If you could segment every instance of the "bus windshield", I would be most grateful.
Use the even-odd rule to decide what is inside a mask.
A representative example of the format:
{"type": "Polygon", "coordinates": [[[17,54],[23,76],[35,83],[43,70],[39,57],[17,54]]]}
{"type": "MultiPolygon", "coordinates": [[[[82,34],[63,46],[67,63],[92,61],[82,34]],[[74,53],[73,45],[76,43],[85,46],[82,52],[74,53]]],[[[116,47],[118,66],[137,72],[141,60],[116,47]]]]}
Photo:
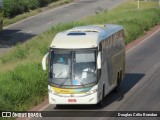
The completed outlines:
{"type": "Polygon", "coordinates": [[[50,54],[50,72],[52,73],[52,77],[50,80],[51,83],[54,84],[62,86],[83,86],[83,87],[88,84],[95,83],[96,81],[96,50],[91,49],[83,50],[66,50],[54,49],[56,50],[51,49],[50,54]]]}

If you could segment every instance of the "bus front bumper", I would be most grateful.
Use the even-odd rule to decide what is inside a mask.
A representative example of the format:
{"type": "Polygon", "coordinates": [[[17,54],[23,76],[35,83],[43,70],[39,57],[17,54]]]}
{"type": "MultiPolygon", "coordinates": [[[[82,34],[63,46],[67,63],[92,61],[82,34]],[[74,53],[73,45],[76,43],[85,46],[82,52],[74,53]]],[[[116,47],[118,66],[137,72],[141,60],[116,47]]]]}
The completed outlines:
{"type": "Polygon", "coordinates": [[[52,104],[57,104],[61,105],[70,104],[97,104],[99,102],[98,99],[98,92],[94,92],[96,93],[93,93],[89,95],[81,95],[79,94],[75,96],[73,95],[68,94],[66,95],[67,94],[63,95],[57,95],[50,93],[49,94],[49,103],[52,104]]]}

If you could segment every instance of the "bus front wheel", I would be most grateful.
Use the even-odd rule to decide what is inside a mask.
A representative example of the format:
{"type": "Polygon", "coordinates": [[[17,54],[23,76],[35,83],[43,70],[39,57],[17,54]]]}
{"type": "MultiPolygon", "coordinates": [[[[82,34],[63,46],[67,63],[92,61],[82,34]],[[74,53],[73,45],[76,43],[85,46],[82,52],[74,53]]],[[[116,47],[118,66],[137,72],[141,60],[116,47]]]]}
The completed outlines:
{"type": "Polygon", "coordinates": [[[105,87],[103,85],[102,97],[101,101],[97,104],[99,105],[97,106],[102,107],[104,106],[104,102],[105,92],[105,87]]]}

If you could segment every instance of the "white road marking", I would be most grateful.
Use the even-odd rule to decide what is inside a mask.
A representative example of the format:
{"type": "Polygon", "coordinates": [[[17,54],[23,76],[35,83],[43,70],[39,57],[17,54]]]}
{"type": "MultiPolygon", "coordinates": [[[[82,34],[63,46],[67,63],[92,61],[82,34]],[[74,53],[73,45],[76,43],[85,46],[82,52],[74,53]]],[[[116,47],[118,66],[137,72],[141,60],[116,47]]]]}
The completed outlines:
{"type": "Polygon", "coordinates": [[[32,33],[32,31],[28,31],[27,33],[32,33]]]}
{"type": "Polygon", "coordinates": [[[46,24],[48,25],[52,24],[52,21],[51,21],[46,24]]]}
{"type": "Polygon", "coordinates": [[[80,11],[85,11],[85,9],[81,9],[80,11]]]}
{"type": "Polygon", "coordinates": [[[67,17],[71,15],[67,14],[65,16],[67,17]]]}

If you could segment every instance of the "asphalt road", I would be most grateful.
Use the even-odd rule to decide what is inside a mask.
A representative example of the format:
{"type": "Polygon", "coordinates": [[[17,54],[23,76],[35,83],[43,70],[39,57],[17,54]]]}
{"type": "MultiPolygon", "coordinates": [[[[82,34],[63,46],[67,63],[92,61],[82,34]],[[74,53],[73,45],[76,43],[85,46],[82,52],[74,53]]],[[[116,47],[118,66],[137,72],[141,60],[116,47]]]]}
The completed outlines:
{"type": "MultiPolygon", "coordinates": [[[[120,92],[116,94],[115,93],[111,93],[105,97],[105,104],[103,108],[97,108],[97,106],[65,106],[62,108],[57,108],[53,105],[50,105],[44,109],[41,109],[41,111],[61,111],[65,110],[70,111],[83,111],[87,110],[96,111],[160,111],[160,46],[159,48],[160,42],[160,28],[159,31],[155,34],[134,48],[129,51],[126,52],[126,75],[125,79],[122,83],[120,92]]],[[[90,116],[92,117],[63,117],[45,118],[31,119],[34,120],[47,120],[45,119],[52,120],[50,119],[57,120],[88,120],[92,119],[93,120],[124,120],[128,119],[123,117],[124,118],[102,117],[94,117],[90,116]]],[[[128,118],[130,120],[160,120],[160,118],[128,118]]],[[[95,112],[93,112],[93,115],[95,115],[95,112]]]]}
{"type": "MultiPolygon", "coordinates": [[[[105,111],[141,111],[156,111],[160,110],[160,68],[160,30],[157,34],[147,40],[131,51],[127,52],[126,57],[126,77],[122,84],[120,92],[117,94],[111,93],[105,97],[105,104],[103,108],[97,108],[97,106],[67,106],[60,109],[55,107],[53,104],[44,109],[44,111],[57,111],[66,110],[71,111],[69,110],[76,111],[80,110],[105,111]]],[[[0,38],[0,42],[3,38],[3,41],[0,46],[0,53],[3,53],[10,48],[10,46],[14,45],[18,42],[23,42],[30,38],[31,38],[45,31],[52,26],[61,23],[78,20],[90,15],[96,14],[94,13],[103,9],[109,9],[123,2],[125,0],[78,0],[78,1],[40,14],[8,27],[4,30],[0,38]]],[[[47,119],[62,120],[60,119],[69,120],[75,119],[78,120],[91,120],[89,119],[96,120],[124,120],[128,118],[116,118],[96,117],[91,117],[85,118],[78,118],[80,117],[74,118],[65,117],[53,118],[40,118],[45,120],[47,119]]],[[[144,119],[138,118],[144,120],[149,120],[152,118],[142,118],[144,119]]],[[[129,118],[130,119],[137,120],[137,118],[129,118]]],[[[159,120],[160,118],[154,118],[154,120],[159,120]]]]}
{"type": "Polygon", "coordinates": [[[17,23],[13,25],[9,26],[3,30],[3,31],[0,35],[0,54],[2,54],[12,46],[18,43],[19,42],[23,42],[43,32],[47,30],[53,26],[60,23],[65,23],[79,20],[87,16],[89,16],[93,15],[97,12],[102,11],[100,10],[110,9],[120,4],[126,0],[76,0],[73,3],[56,8],[45,12],[30,18],[17,23]]]}

